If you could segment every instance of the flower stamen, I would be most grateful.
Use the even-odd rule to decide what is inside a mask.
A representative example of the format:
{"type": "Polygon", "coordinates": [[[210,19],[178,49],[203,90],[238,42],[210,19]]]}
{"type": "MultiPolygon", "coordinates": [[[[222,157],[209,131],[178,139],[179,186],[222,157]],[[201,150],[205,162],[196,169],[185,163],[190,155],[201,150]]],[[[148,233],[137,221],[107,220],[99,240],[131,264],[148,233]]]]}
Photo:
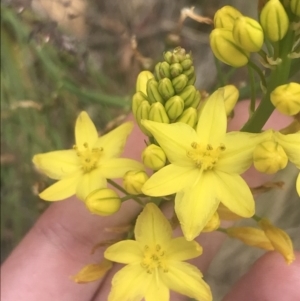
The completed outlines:
{"type": "Polygon", "coordinates": [[[164,272],[168,272],[167,266],[166,263],[166,256],[164,251],[159,244],[157,244],[151,247],[145,245],[144,250],[144,254],[143,259],[141,263],[141,266],[146,269],[147,273],[152,274],[155,269],[161,268],[164,272]]]}

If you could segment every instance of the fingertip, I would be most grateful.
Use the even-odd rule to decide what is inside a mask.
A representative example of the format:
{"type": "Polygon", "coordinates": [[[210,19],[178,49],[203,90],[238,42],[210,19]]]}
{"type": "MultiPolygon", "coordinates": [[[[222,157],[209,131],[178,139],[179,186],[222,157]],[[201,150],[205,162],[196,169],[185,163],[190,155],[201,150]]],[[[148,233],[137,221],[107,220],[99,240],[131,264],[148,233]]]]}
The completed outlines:
{"type": "Polygon", "coordinates": [[[275,252],[269,252],[260,258],[252,267],[249,272],[242,277],[234,286],[230,293],[226,295],[223,301],[234,301],[238,300],[249,301],[262,301],[260,300],[269,301],[291,301],[300,300],[300,292],[299,288],[300,278],[300,253],[296,251],[296,260],[288,266],[281,255],[275,252]]]}

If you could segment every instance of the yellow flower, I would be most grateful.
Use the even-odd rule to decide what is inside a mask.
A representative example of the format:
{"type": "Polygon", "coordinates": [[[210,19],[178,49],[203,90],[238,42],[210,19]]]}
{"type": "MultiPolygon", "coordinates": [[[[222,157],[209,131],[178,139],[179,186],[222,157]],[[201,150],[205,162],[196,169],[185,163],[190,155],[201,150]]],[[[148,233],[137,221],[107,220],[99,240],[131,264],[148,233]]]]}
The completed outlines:
{"type": "Polygon", "coordinates": [[[132,240],[127,240],[119,242],[107,248],[104,254],[106,259],[128,265],[117,272],[112,281],[112,289],[107,301],[123,301],[140,300],[144,297],[146,301],[167,301],[170,299],[169,294],[169,289],[197,300],[206,301],[212,300],[211,292],[209,287],[202,278],[202,274],[197,268],[190,264],[183,261],[199,256],[202,252],[202,248],[197,242],[193,241],[188,242],[182,237],[172,238],[172,229],[170,224],[155,204],[150,203],[145,206],[143,211],[138,217],[135,228],[135,235],[136,241],[132,240]]]}
{"type": "Polygon", "coordinates": [[[89,193],[97,189],[104,188],[108,185],[106,179],[123,177],[126,172],[130,170],[139,170],[143,169],[143,165],[133,160],[124,158],[116,158],[122,153],[127,137],[133,128],[133,124],[129,122],[125,123],[109,133],[99,138],[95,126],[86,112],[81,112],[77,119],[75,127],[75,137],[76,145],[70,150],[55,151],[42,154],[38,154],[34,156],[33,161],[37,168],[43,172],[49,177],[58,180],[60,180],[39,194],[41,198],[48,201],[57,201],[62,200],[75,194],[79,199],[84,200],[89,193]]]}
{"type": "Polygon", "coordinates": [[[142,191],[146,194],[152,196],[163,196],[176,193],[175,204],[175,210],[185,236],[187,240],[191,240],[199,234],[212,217],[219,205],[220,201],[231,211],[242,217],[251,217],[254,213],[254,201],[250,190],[246,183],[239,175],[249,168],[252,162],[252,154],[255,147],[263,138],[261,134],[254,134],[238,132],[226,133],[227,121],[224,103],[224,95],[223,90],[219,89],[208,98],[201,111],[196,131],[185,123],[161,124],[145,120],[141,122],[152,134],[165,152],[171,164],[159,170],[144,184],[142,191]]]}

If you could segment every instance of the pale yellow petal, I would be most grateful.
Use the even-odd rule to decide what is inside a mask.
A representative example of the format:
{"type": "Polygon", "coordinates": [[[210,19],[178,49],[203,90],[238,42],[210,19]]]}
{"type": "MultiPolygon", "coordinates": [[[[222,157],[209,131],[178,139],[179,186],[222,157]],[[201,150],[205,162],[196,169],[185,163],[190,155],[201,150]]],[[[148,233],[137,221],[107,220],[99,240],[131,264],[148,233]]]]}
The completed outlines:
{"type": "Polygon", "coordinates": [[[100,279],[105,275],[107,271],[111,269],[113,263],[105,259],[99,264],[91,264],[86,266],[82,269],[75,275],[71,277],[76,283],[86,283],[95,281],[100,279]]]}
{"type": "Polygon", "coordinates": [[[193,185],[199,173],[199,170],[193,166],[189,167],[182,167],[171,164],[160,170],[150,177],[150,178],[144,185],[142,189],[143,193],[147,195],[154,196],[163,196],[175,193],[185,188],[185,187],[193,185]]]}
{"type": "Polygon", "coordinates": [[[132,171],[136,171],[143,170],[145,169],[142,163],[139,162],[132,159],[122,158],[111,158],[113,159],[108,159],[108,161],[101,163],[101,161],[100,160],[99,169],[100,169],[103,176],[104,177],[110,179],[119,178],[123,177],[125,173],[132,170],[132,171]]]}
{"type": "Polygon", "coordinates": [[[218,144],[225,134],[227,127],[227,118],[225,108],[224,96],[224,92],[222,89],[218,89],[206,100],[204,105],[201,110],[197,126],[197,133],[200,138],[200,143],[209,143],[213,145],[218,144]]]}
{"type": "Polygon", "coordinates": [[[55,151],[42,154],[38,154],[33,157],[33,162],[38,169],[44,173],[49,177],[53,179],[61,179],[77,172],[80,168],[80,161],[74,150],[63,150],[61,151],[55,151]]]}
{"type": "Polygon", "coordinates": [[[95,169],[90,172],[84,173],[81,178],[80,181],[77,186],[76,192],[76,196],[80,199],[84,201],[89,194],[94,190],[107,187],[107,183],[106,179],[102,176],[102,173],[100,169],[95,169]]]}
{"type": "Polygon", "coordinates": [[[175,210],[185,237],[189,242],[199,235],[202,230],[211,218],[217,209],[220,201],[216,197],[216,192],[219,188],[217,183],[215,182],[215,178],[211,172],[204,172],[198,182],[195,186],[188,188],[181,192],[178,192],[175,199],[175,210]]]}
{"type": "Polygon", "coordinates": [[[186,124],[182,123],[178,123],[168,124],[159,123],[147,120],[143,120],[142,123],[147,129],[148,131],[152,133],[155,138],[166,154],[170,162],[182,166],[192,166],[193,162],[187,157],[187,151],[190,147],[193,142],[198,142],[199,139],[195,130],[186,124]]]}
{"type": "Polygon", "coordinates": [[[279,132],[274,132],[275,138],[278,142],[283,148],[287,155],[290,161],[294,164],[300,169],[300,130],[299,132],[292,134],[284,135],[279,132]]]}
{"type": "Polygon", "coordinates": [[[154,274],[149,274],[142,268],[140,264],[132,264],[126,266],[116,273],[112,280],[112,288],[110,293],[108,297],[108,301],[141,301],[145,295],[154,274]]]}
{"type": "Polygon", "coordinates": [[[133,128],[133,123],[131,122],[126,122],[115,129],[106,134],[101,137],[98,138],[96,144],[92,147],[97,148],[101,148],[103,149],[101,157],[101,160],[107,160],[111,158],[118,157],[120,156],[124,149],[126,142],[127,139],[133,128]]]}
{"type": "Polygon", "coordinates": [[[171,240],[169,244],[168,248],[166,252],[167,255],[170,260],[174,260],[183,261],[191,259],[197,257],[201,255],[203,250],[201,246],[195,241],[188,241],[183,237],[178,237],[176,238],[171,240]]]}
{"type": "Polygon", "coordinates": [[[253,161],[253,151],[257,144],[261,142],[265,139],[263,135],[259,134],[255,134],[240,132],[230,132],[220,141],[225,145],[226,151],[222,152],[216,165],[215,169],[225,172],[230,173],[235,173],[240,174],[246,171],[251,165],[253,161]]]}
{"type": "Polygon", "coordinates": [[[216,190],[217,196],[220,201],[231,211],[240,216],[245,217],[251,217],[255,212],[255,205],[253,196],[248,186],[241,176],[234,174],[228,174],[223,172],[215,172],[216,184],[217,189],[216,190]]]}
{"type": "Polygon", "coordinates": [[[131,240],[125,240],[116,243],[108,247],[104,253],[104,257],[109,260],[116,262],[125,264],[136,263],[141,262],[141,261],[143,257],[143,253],[142,249],[137,241],[131,240]]]}
{"type": "Polygon", "coordinates": [[[300,172],[299,174],[296,181],[296,189],[299,196],[300,196],[300,172]]]}
{"type": "Polygon", "coordinates": [[[181,294],[200,301],[212,301],[212,295],[209,287],[206,282],[202,279],[202,275],[200,271],[194,266],[188,263],[178,261],[170,262],[170,264],[167,273],[160,273],[162,279],[166,286],[172,290],[181,294]]]}
{"type": "Polygon", "coordinates": [[[158,280],[154,277],[153,277],[145,296],[145,301],[169,301],[170,296],[170,292],[168,287],[161,281],[156,281],[158,280]]]}
{"type": "Polygon", "coordinates": [[[76,121],[75,128],[75,136],[76,146],[77,146],[79,150],[85,150],[84,144],[85,145],[86,145],[90,148],[92,148],[96,142],[98,138],[98,133],[96,128],[94,124],[87,113],[84,111],[79,114],[79,115],[76,121]]]}
{"type": "Polygon", "coordinates": [[[149,246],[159,244],[164,246],[169,243],[172,236],[172,228],[169,222],[158,207],[153,203],[148,203],[137,219],[135,229],[135,237],[138,242],[143,246],[147,245],[149,246]]]}
{"type": "Polygon", "coordinates": [[[49,187],[39,194],[40,198],[47,201],[58,201],[63,200],[75,194],[77,185],[80,180],[81,176],[81,172],[74,175],[74,176],[62,179],[57,182],[49,187]]]}

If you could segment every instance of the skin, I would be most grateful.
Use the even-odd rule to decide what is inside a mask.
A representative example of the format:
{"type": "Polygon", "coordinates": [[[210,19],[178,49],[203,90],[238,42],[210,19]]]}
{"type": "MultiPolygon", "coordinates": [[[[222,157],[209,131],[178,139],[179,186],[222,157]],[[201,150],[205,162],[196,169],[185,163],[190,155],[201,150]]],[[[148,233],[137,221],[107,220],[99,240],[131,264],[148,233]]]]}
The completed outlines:
{"type": "MultiPolygon", "coordinates": [[[[140,206],[131,201],[124,203],[118,213],[110,217],[92,216],[85,207],[84,203],[72,197],[64,201],[53,203],[39,219],[33,227],[4,263],[1,269],[1,296],[3,301],[48,301],[52,300],[69,301],[106,301],[109,292],[111,279],[115,273],[121,266],[116,264],[103,279],[87,284],[76,284],[70,279],[70,275],[75,275],[83,266],[101,261],[105,248],[100,248],[91,256],[92,247],[101,241],[122,238],[122,234],[111,231],[116,227],[127,226],[140,211],[140,206]]],[[[300,253],[296,253],[296,260],[290,266],[286,265],[282,257],[275,252],[270,252],[262,256],[236,284],[223,300],[228,301],[235,301],[239,300],[248,301],[289,301],[300,300],[300,291],[298,287],[300,279],[300,253]]],[[[201,256],[191,261],[204,273],[225,239],[227,235],[217,232],[206,234],[201,234],[197,240],[203,246],[204,252],[201,256]]],[[[123,156],[139,160],[141,151],[144,146],[141,131],[136,127],[130,137],[123,156]],[[130,145],[136,146],[132,149],[130,145]]],[[[245,121],[245,102],[237,105],[235,117],[229,126],[230,130],[239,129],[245,121]]],[[[263,183],[266,179],[251,170],[244,176],[250,186],[255,186],[263,183]]],[[[267,127],[273,126],[278,130],[290,121],[275,113],[269,121],[267,127]]],[[[185,297],[171,293],[171,300],[178,301],[189,300],[185,297]]],[[[172,209],[166,206],[162,209],[169,217],[172,209]]]]}

